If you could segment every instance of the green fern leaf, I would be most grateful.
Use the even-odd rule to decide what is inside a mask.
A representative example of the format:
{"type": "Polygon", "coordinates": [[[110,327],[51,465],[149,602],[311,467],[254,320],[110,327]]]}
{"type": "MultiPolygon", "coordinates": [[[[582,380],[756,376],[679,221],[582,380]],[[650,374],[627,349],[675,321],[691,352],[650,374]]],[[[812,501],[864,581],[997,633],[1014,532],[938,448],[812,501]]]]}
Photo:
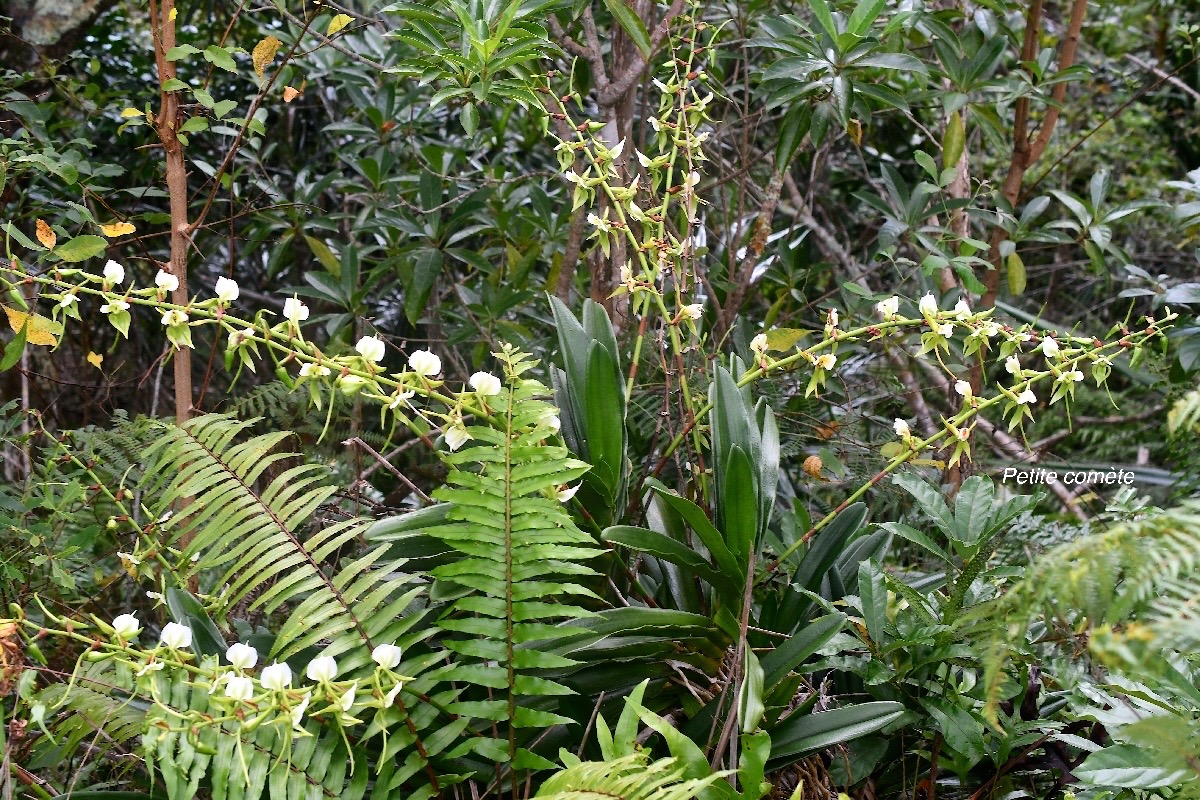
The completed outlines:
{"type": "Polygon", "coordinates": [[[434,493],[434,498],[449,505],[445,522],[425,529],[423,533],[445,543],[462,557],[432,570],[442,592],[454,598],[437,624],[446,635],[446,647],[460,656],[446,674],[449,680],[496,690],[489,695],[469,695],[448,706],[450,711],[488,723],[502,723],[508,738],[501,743],[482,737],[464,742],[454,755],[476,752],[524,768],[544,766],[544,759],[521,751],[517,730],[574,722],[554,712],[549,699],[571,693],[564,685],[531,671],[574,664],[570,659],[539,652],[539,644],[584,632],[557,624],[591,615],[574,600],[597,597],[581,583],[595,574],[584,562],[600,553],[592,537],[578,530],[556,496],[556,490],[580,479],[589,468],[551,440],[556,409],[542,399],[549,393],[541,383],[519,377],[531,365],[526,355],[507,350],[496,354],[506,365],[507,389],[492,402],[497,427],[470,427],[471,446],[444,457],[451,469],[445,486],[434,493]]]}
{"type": "Polygon", "coordinates": [[[636,753],[609,761],[576,763],[549,777],[535,796],[544,800],[680,800],[689,800],[698,796],[727,773],[717,772],[702,778],[684,779],[688,768],[677,759],[669,758],[650,763],[644,753],[636,753]]]}

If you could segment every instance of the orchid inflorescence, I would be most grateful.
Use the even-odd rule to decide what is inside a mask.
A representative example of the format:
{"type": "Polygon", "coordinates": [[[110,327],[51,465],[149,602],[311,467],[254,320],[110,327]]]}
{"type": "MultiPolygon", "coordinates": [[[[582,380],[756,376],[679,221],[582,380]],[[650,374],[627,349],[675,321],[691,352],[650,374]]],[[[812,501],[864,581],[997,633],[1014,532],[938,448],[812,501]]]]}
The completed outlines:
{"type": "Polygon", "coordinates": [[[409,678],[397,672],[403,657],[402,647],[391,643],[377,644],[371,651],[372,673],[338,679],[343,669],[331,654],[311,658],[303,672],[310,684],[301,683],[286,662],[273,662],[258,669],[259,654],[255,646],[237,641],[226,649],[223,665],[215,655],[199,656],[195,655],[192,627],[172,621],[162,627],[156,647],[141,649],[135,644],[144,627],[134,614],[121,614],[108,623],[96,619],[96,628],[107,640],[90,637],[77,621],[57,630],[51,627],[56,618],[47,611],[50,624],[36,624],[30,620],[19,620],[37,637],[55,633],[91,645],[83,660],[90,663],[110,660],[117,668],[117,674],[157,698],[159,690],[180,676],[207,691],[212,705],[228,712],[228,716],[196,718],[191,724],[239,723],[247,733],[262,724],[284,720],[295,735],[309,735],[303,725],[306,713],[326,719],[332,716],[345,726],[362,722],[356,716],[370,709],[382,710],[392,707],[409,678]]]}
{"type": "MultiPolygon", "coordinates": [[[[176,347],[192,347],[192,328],[216,324],[227,334],[226,366],[254,370],[263,348],[274,361],[277,376],[294,388],[307,384],[315,407],[322,408],[327,394],[358,395],[378,402],[386,425],[388,415],[423,436],[430,430],[440,430],[448,447],[455,451],[474,438],[467,423],[469,417],[488,418],[496,409],[506,383],[518,380],[512,373],[502,377],[483,371],[474,373],[460,392],[447,391],[440,357],[427,349],[410,352],[405,370],[388,374],[381,365],[387,354],[387,343],[377,335],[365,335],[356,342],[353,355],[328,356],[303,336],[303,323],[309,319],[311,309],[296,296],[284,299],[281,322],[272,323],[270,311],[261,310],[250,320],[235,317],[231,307],[241,294],[234,279],[218,278],[213,297],[177,306],[166,297],[180,285],[176,276],[160,269],[151,288],[126,287],[121,295],[115,291],[126,283],[126,269],[116,261],[108,261],[99,277],[80,269],[58,270],[35,276],[22,274],[17,266],[2,269],[20,279],[5,283],[30,282],[39,284],[56,302],[51,313],[80,319],[79,298],[90,295],[102,301],[101,311],[122,336],[128,337],[132,307],[143,306],[157,310],[170,342],[176,347]],[[412,401],[418,396],[444,405],[445,411],[417,407],[412,401]]],[[[502,363],[509,363],[516,351],[506,345],[496,355],[502,363]]],[[[540,420],[548,436],[558,432],[558,419],[540,420]]]]}
{"type": "Polygon", "coordinates": [[[945,438],[953,448],[948,463],[953,464],[969,453],[973,417],[994,406],[1000,406],[1011,430],[1033,415],[1032,409],[1040,401],[1032,386],[1044,382],[1050,382],[1048,405],[1073,398],[1077,386],[1085,380],[1085,369],[1089,371],[1097,387],[1104,385],[1117,355],[1128,350],[1136,362],[1147,340],[1159,336],[1177,315],[1167,308],[1161,318],[1145,317],[1143,329],[1134,330],[1121,326],[1111,332],[1122,336],[1106,342],[1095,338],[1039,330],[1030,324],[1016,328],[991,320],[992,310],[973,312],[965,300],[959,300],[952,309],[942,309],[933,294],[925,294],[917,303],[918,316],[908,317],[901,314],[901,298],[893,295],[876,303],[874,309],[881,322],[850,330],[840,330],[838,309],[828,309],[823,340],[783,357],[773,358],[770,332],[756,335],[749,345],[757,366],[743,377],[742,383],[803,360],[814,367],[807,391],[811,394],[823,385],[828,372],[837,365],[837,349],[843,343],[884,338],[888,333],[907,328],[923,329],[918,357],[931,352],[948,371],[941,357],[950,353],[952,340],[960,336],[962,357],[991,352],[1012,380],[1011,386],[998,381],[998,394],[986,399],[970,381],[955,377],[950,384],[963,403],[958,413],[942,420],[943,430],[923,441],[914,436],[907,420],[895,419],[893,429],[903,444],[901,462],[936,444],[941,447],[945,438]],[[1021,361],[1041,357],[1044,370],[1021,361]]]}
{"type": "MultiPolygon", "coordinates": [[[[190,327],[216,323],[228,333],[227,364],[239,362],[253,371],[262,346],[275,361],[277,375],[295,387],[308,384],[311,398],[319,409],[326,392],[358,395],[378,402],[384,421],[390,415],[422,436],[430,429],[440,430],[448,448],[456,451],[474,438],[468,418],[490,419],[507,382],[519,380],[510,367],[516,350],[506,344],[495,355],[506,367],[505,378],[481,371],[473,374],[459,392],[447,391],[440,357],[428,350],[410,352],[405,370],[388,374],[383,367],[388,345],[378,335],[361,336],[352,355],[329,356],[303,337],[302,327],[311,310],[295,296],[285,299],[281,323],[271,324],[268,311],[259,311],[251,321],[234,317],[230,309],[241,293],[235,281],[220,278],[214,297],[179,306],[165,300],[165,293],[177,286],[171,274],[160,272],[152,289],[127,288],[122,296],[112,291],[125,283],[126,269],[110,260],[99,277],[77,269],[52,271],[47,275],[22,277],[50,289],[58,301],[53,312],[78,318],[78,298],[88,294],[104,300],[103,312],[120,332],[127,334],[131,304],[156,308],[175,346],[191,346],[190,327]],[[413,404],[417,396],[442,404],[444,412],[413,404]]],[[[1030,417],[1039,401],[1034,385],[1050,380],[1049,404],[1072,398],[1087,369],[1098,387],[1110,374],[1114,357],[1127,350],[1137,356],[1146,340],[1161,333],[1177,315],[1167,309],[1162,319],[1147,318],[1144,330],[1116,329],[1122,337],[1108,343],[1090,337],[1042,332],[1029,324],[1015,328],[992,319],[992,309],[974,313],[965,299],[943,310],[933,294],[925,294],[916,304],[916,316],[901,314],[902,299],[894,295],[875,302],[877,321],[856,328],[844,329],[838,308],[827,308],[822,340],[801,349],[786,335],[783,346],[773,340],[773,332],[760,333],[749,342],[754,364],[739,380],[742,385],[773,372],[805,364],[812,370],[806,394],[817,392],[836,369],[841,345],[858,341],[878,341],[911,328],[921,330],[918,356],[932,354],[940,362],[959,338],[963,357],[992,351],[1013,382],[988,399],[967,381],[955,378],[950,383],[963,402],[960,412],[942,421],[943,430],[922,443],[906,427],[895,426],[908,458],[947,439],[954,447],[949,463],[969,455],[974,416],[998,404],[1011,429],[1030,417]],[[1044,369],[1035,369],[1027,360],[1037,355],[1044,359],[1044,369]]],[[[683,304],[675,315],[668,315],[661,294],[651,284],[630,278],[637,291],[652,294],[665,318],[691,323],[702,315],[701,304],[683,304]]],[[[547,437],[558,433],[558,418],[539,420],[547,437]]],[[[553,496],[566,503],[574,494],[565,486],[556,489],[553,496]]],[[[668,445],[668,453],[679,445],[679,437],[668,445]]],[[[707,409],[694,408],[699,418],[707,409]]]]}

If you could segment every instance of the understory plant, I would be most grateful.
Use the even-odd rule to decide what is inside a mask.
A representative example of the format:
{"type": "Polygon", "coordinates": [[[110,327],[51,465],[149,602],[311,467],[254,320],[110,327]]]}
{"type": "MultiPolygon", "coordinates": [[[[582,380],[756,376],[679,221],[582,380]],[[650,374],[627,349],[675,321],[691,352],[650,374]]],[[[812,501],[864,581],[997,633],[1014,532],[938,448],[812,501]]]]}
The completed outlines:
{"type": "MultiPolygon", "coordinates": [[[[570,73],[528,68],[556,51],[547,37],[562,22],[542,3],[447,3],[445,15],[408,2],[386,8],[409,26],[397,35],[421,55],[382,69],[438,87],[435,106],[474,137],[490,105],[509,99],[542,126],[569,197],[575,247],[608,270],[593,299],[528,300],[553,340],[543,344],[510,319],[466,358],[448,345],[413,346],[360,318],[379,272],[305,234],[300,237],[329,274],[260,302],[232,276],[190,292],[181,263],[218,189],[189,223],[187,202],[170,213],[172,258],[146,274],[103,255],[103,237],[43,228],[8,238],[0,279],[13,335],[0,358],[0,372],[101,325],[118,346],[87,357],[94,366],[130,347],[161,347],[177,370],[175,418],[119,416],[110,426],[60,430],[32,412],[4,434],[29,460],[23,486],[0,491],[5,534],[79,563],[100,552],[85,598],[50,555],[0,574],[15,598],[0,620],[0,695],[10,695],[0,789],[27,797],[303,798],[741,800],[768,798],[1063,795],[1077,780],[1100,792],[1194,791],[1196,689],[1190,658],[1196,523],[1192,509],[1140,510],[1024,565],[994,558],[1016,520],[1034,515],[1042,496],[1016,494],[972,470],[998,441],[1019,454],[1027,424],[1146,366],[1180,315],[1165,304],[1125,315],[1102,336],[1020,320],[992,303],[1000,259],[1014,287],[1025,279],[1015,245],[1031,219],[998,213],[993,243],[947,231],[928,217],[966,215],[965,195],[938,207],[931,197],[955,181],[967,100],[950,99],[943,163],[915,188],[885,169],[892,202],[877,264],[917,264],[943,281],[914,292],[874,291],[862,275],[844,295],[824,295],[805,328],[737,320],[737,310],[771,235],[771,213],[743,227],[728,280],[715,288],[706,271],[705,216],[717,213],[707,183],[724,32],[698,5],[677,4],[653,30],[620,1],[607,3],[624,54],[648,69],[647,136],[621,136],[584,94],[612,90],[589,9],[570,73]],[[939,405],[870,417],[862,432],[872,457],[857,475],[805,451],[800,478],[788,469],[797,405],[844,397],[846,376],[875,358],[922,370],[940,389],[939,405]],[[267,385],[228,412],[193,414],[190,358],[207,350],[210,374],[267,385]],[[432,467],[416,482],[399,467],[407,446],[431,453],[432,467]],[[255,404],[298,407],[305,424],[290,432],[255,404]],[[917,513],[885,518],[871,508],[888,491],[917,513]],[[349,481],[341,446],[375,458],[349,481]],[[371,474],[403,484],[402,502],[388,503],[371,474]]],[[[929,72],[896,44],[915,14],[866,0],[843,12],[813,0],[811,24],[779,18],[750,46],[789,52],[761,77],[775,101],[805,103],[772,159],[769,192],[777,203],[798,150],[857,129],[875,105],[907,109],[879,73],[929,72]]],[[[442,258],[488,261],[455,245],[477,222],[440,217],[441,187],[422,183],[422,212],[409,222],[403,324],[420,323],[442,258]]],[[[204,109],[178,129],[164,111],[129,107],[127,126],[154,125],[172,172],[182,149],[230,112],[205,89],[160,73],[166,110],[186,91],[204,109]]],[[[272,34],[249,54],[259,90],[213,183],[220,188],[243,136],[263,133],[258,110],[283,69],[268,71],[283,43],[272,34]]],[[[1004,43],[964,56],[949,28],[937,55],[961,95],[982,90],[1004,43]]],[[[195,56],[227,72],[237,48],[163,44],[172,11],[155,7],[155,43],[162,67],[195,56]]],[[[341,11],[323,23],[322,48],[357,18],[341,11]]],[[[1175,407],[1175,428],[1194,428],[1194,397],[1175,407]]],[[[381,193],[387,159],[358,162],[381,193]]],[[[511,275],[537,260],[499,247],[511,275]]],[[[463,314],[476,313],[483,293],[462,289],[463,314]]],[[[1103,238],[1082,214],[1070,232],[1103,238]]],[[[290,60],[317,17],[303,19],[290,60]]]]}
{"type": "MultiPolygon", "coordinates": [[[[236,287],[226,282],[215,297],[177,306],[157,287],[126,287],[122,268],[111,262],[100,275],[57,267],[35,275],[6,270],[11,288],[30,280],[68,318],[82,298],[101,300],[112,325],[123,329],[133,308],[152,309],[175,347],[185,347],[200,325],[221,330],[229,364],[255,369],[261,356],[327,415],[342,394],[377,407],[385,429],[402,426],[418,437],[440,436],[448,477],[428,508],[375,524],[338,511],[327,470],[279,449],[286,432],[247,436],[251,424],[223,416],[130,423],[139,475],[102,478],[66,439],[46,455],[94,477],[112,512],[107,529],[131,543],[120,559],[171,617],[152,646],[138,617],[63,616],[39,601],[4,623],[19,651],[51,638],[82,652],[66,684],[40,685],[33,670],[18,675],[18,695],[48,747],[65,737],[81,702],[107,702],[100,728],[119,720],[124,737],[139,735],[148,780],[173,798],[192,797],[201,785],[220,797],[296,796],[308,787],[340,797],[440,796],[466,780],[480,790],[518,793],[555,767],[553,747],[605,703],[646,679],[635,703],[687,711],[686,718],[652,724],[690,762],[756,765],[747,792],[759,797],[768,771],[777,774],[827,747],[916,722],[915,713],[930,713],[948,762],[965,775],[983,752],[962,735],[977,723],[970,703],[979,668],[957,671],[958,693],[906,707],[903,686],[949,678],[902,649],[934,647],[932,665],[955,651],[953,623],[990,577],[985,568],[995,535],[1029,500],[992,507],[991,483],[976,477],[962,485],[953,517],[932,487],[907,474],[904,485],[940,527],[950,549],[905,524],[866,525],[865,492],[905,464],[942,448],[953,463],[970,456],[970,432],[979,416],[994,409],[1018,427],[1036,389],[1068,401],[1085,368],[1101,383],[1114,359],[1159,335],[1169,316],[1111,342],[1036,334],[924,298],[909,318],[896,297],[878,301],[878,319],[846,328],[832,309],[822,336],[804,348],[777,331],[750,342],[751,361],[713,365],[707,396],[692,399],[701,423],[663,447],[664,462],[689,440],[706,467],[673,491],[652,474],[631,475],[623,438],[604,422],[626,416],[622,366],[604,311],[588,304],[583,324],[557,306],[564,360],[554,406],[529,357],[506,344],[494,353],[499,374],[480,370],[460,389],[443,380],[438,356],[415,350],[401,372],[384,371],[385,343],[364,335],[350,354],[328,354],[302,333],[307,307],[290,297],[280,322],[235,316],[236,287]],[[778,431],[771,407],[751,394],[756,379],[797,367],[809,370],[814,391],[833,373],[843,349],[909,335],[936,359],[955,343],[998,360],[1008,377],[989,397],[958,382],[962,406],[931,437],[917,437],[898,419],[896,453],[881,471],[818,521],[777,526],[778,431]],[[880,697],[828,707],[824,691],[807,683],[802,665],[821,651],[852,652],[845,630],[857,630],[872,658],[855,694],[880,697]],[[947,562],[944,579],[916,587],[885,575],[878,565],[896,536],[947,562]],[[917,642],[888,620],[889,591],[945,633],[917,642]],[[264,620],[256,629],[234,624],[245,640],[229,646],[225,629],[249,612],[264,620]],[[141,709],[136,726],[121,714],[132,706],[141,709]],[[572,458],[564,441],[600,467],[572,458]]],[[[632,287],[635,295],[665,305],[664,275],[632,287]]],[[[676,339],[690,333],[682,310],[664,319],[676,339]]],[[[822,667],[850,679],[862,670],[834,658],[822,667]]],[[[1010,735],[999,757],[1025,741],[1010,735]]]]}

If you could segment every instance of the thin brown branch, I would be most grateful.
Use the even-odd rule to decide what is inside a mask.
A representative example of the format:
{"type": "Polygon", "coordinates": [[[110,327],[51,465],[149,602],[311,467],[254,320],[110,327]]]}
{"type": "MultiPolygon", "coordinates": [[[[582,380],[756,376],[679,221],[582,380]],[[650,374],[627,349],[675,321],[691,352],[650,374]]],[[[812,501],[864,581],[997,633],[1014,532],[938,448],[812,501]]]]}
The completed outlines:
{"type": "MultiPolygon", "coordinates": [[[[1027,130],[1030,112],[1030,97],[1018,98],[1015,108],[1013,152],[1001,193],[1013,207],[1018,201],[1026,172],[1040,158],[1051,139],[1066,95],[1067,83],[1061,81],[1052,88],[1045,116],[1037,133],[1031,141],[1027,130]]],[[[1058,61],[1058,72],[1063,72],[1074,64],[1077,53],[1080,34],[1089,0],[1074,0],[1067,29],[1063,39],[1058,61]]],[[[986,271],[981,277],[986,289],[980,301],[979,309],[988,309],[994,307],[1000,285],[1000,246],[1007,235],[1001,227],[995,227],[990,238],[989,258],[994,268],[986,271]]],[[[1042,18],[1042,0],[1034,0],[1027,15],[1022,61],[1031,61],[1036,57],[1042,18]]]]}
{"type": "MultiPolygon", "coordinates": [[[[772,228],[772,222],[779,200],[785,177],[785,171],[774,171],[759,209],[753,235],[743,259],[717,318],[716,332],[717,338],[723,338],[730,329],[746,297],[753,279],[755,269],[768,242],[772,228]]],[[[731,251],[731,262],[735,257],[735,251],[731,251]]]]}
{"type": "MultiPolygon", "coordinates": [[[[222,179],[228,171],[245,138],[245,134],[260,107],[287,65],[299,48],[301,42],[310,29],[312,22],[315,18],[315,13],[304,25],[302,29],[285,55],[279,68],[274,71],[254,98],[245,118],[221,163],[212,178],[212,189],[205,201],[204,205],[194,221],[185,230],[189,234],[202,225],[220,190],[222,179]]],[[[186,297],[182,304],[186,305],[186,297]]]]}
{"type": "MultiPolygon", "coordinates": [[[[384,71],[388,68],[383,64],[372,60],[355,52],[341,44],[335,39],[325,35],[319,31],[311,31],[325,45],[326,45],[359,63],[379,71],[384,71]]],[[[283,16],[294,24],[305,26],[304,21],[287,10],[285,6],[279,6],[283,16]]]]}
{"type": "Polygon", "coordinates": [[[582,22],[587,51],[587,55],[584,56],[593,70],[593,80],[597,88],[602,94],[608,89],[610,82],[608,74],[603,62],[603,52],[590,4],[585,5],[582,16],[582,22]]]}
{"type": "Polygon", "coordinates": [[[433,500],[385,458],[366,442],[356,436],[344,441],[343,446],[356,446],[364,450],[376,460],[377,464],[383,467],[406,486],[409,490],[418,495],[424,502],[432,504],[433,500]]]}
{"type": "Polygon", "coordinates": [[[590,62],[593,55],[592,51],[577,41],[567,33],[555,16],[552,14],[548,16],[548,26],[553,37],[566,52],[590,62]]]}
{"type": "Polygon", "coordinates": [[[568,235],[562,258],[559,265],[555,295],[563,302],[569,304],[585,232],[586,206],[581,206],[572,212],[568,231],[568,235]]]}
{"type": "Polygon", "coordinates": [[[1157,66],[1141,59],[1127,52],[1125,59],[1161,79],[1159,85],[1164,82],[1169,84],[1189,95],[1195,100],[1200,101],[1200,91],[1179,78],[1177,74],[1179,70],[1169,73],[1157,66]]]}
{"type": "Polygon", "coordinates": [[[917,420],[918,428],[926,438],[931,437],[941,429],[934,423],[933,415],[925,399],[920,385],[917,381],[908,363],[907,353],[892,349],[887,349],[886,355],[893,368],[894,373],[904,388],[905,399],[917,420]]]}
{"type": "Polygon", "coordinates": [[[1078,416],[1071,419],[1072,427],[1055,433],[1029,444],[1029,449],[1034,452],[1039,452],[1052,446],[1074,434],[1078,427],[1102,425],[1106,426],[1126,424],[1151,418],[1156,416],[1164,410],[1163,406],[1157,405],[1137,413],[1126,415],[1094,416],[1078,416]]]}
{"type": "MultiPolygon", "coordinates": [[[[607,86],[599,86],[598,99],[602,106],[615,106],[637,82],[648,64],[648,59],[639,50],[634,60],[627,64],[620,75],[614,76],[607,86]]],[[[685,4],[684,0],[675,0],[655,28],[651,36],[651,58],[658,51],[666,40],[670,30],[671,23],[683,11],[685,4]]],[[[590,15],[590,11],[585,6],[585,17],[590,15]]]]}

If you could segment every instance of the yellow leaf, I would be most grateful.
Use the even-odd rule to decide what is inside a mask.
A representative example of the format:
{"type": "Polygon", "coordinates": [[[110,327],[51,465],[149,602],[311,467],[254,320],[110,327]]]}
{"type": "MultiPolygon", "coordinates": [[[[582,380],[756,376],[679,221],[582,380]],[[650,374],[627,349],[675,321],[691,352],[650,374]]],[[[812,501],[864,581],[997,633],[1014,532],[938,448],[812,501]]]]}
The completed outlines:
{"type": "Polygon", "coordinates": [[[812,332],[806,330],[786,328],[776,328],[766,332],[768,348],[773,351],[785,351],[790,350],[812,332]]]}
{"type": "Polygon", "coordinates": [[[322,265],[336,278],[340,278],[340,260],[324,242],[311,236],[305,235],[304,237],[310,248],[313,254],[322,265]]]}
{"type": "Polygon", "coordinates": [[[861,146],[862,140],[862,123],[857,119],[850,119],[846,129],[849,136],[854,142],[856,146],[861,146]]]}
{"type": "Polygon", "coordinates": [[[280,40],[273,36],[268,36],[259,42],[252,51],[252,61],[254,70],[261,80],[264,76],[264,68],[273,61],[281,44],[280,40]]]}
{"type": "Polygon", "coordinates": [[[176,20],[178,13],[178,9],[173,7],[169,13],[169,20],[173,22],[176,20]]]}
{"type": "Polygon", "coordinates": [[[136,227],[132,224],[127,222],[115,222],[100,226],[102,232],[106,237],[113,238],[132,233],[136,231],[136,227]]]}
{"type": "Polygon", "coordinates": [[[127,107],[120,114],[121,118],[127,119],[144,115],[142,111],[131,107],[127,107]]]}
{"type": "Polygon", "coordinates": [[[286,86],[283,91],[283,99],[285,103],[291,103],[296,97],[300,95],[300,91],[290,86],[286,86]]]}
{"type": "Polygon", "coordinates": [[[53,346],[58,344],[57,335],[62,333],[62,325],[50,319],[35,314],[31,314],[6,306],[2,306],[6,315],[10,326],[14,332],[19,332],[28,323],[28,327],[26,331],[26,341],[30,344],[44,346],[53,346]]]}
{"type": "Polygon", "coordinates": [[[338,14],[332,18],[326,32],[326,36],[332,36],[346,27],[349,23],[353,21],[353,17],[347,14],[338,14]]]}
{"type": "Polygon", "coordinates": [[[53,250],[55,246],[57,239],[56,235],[49,225],[49,224],[40,218],[36,220],[36,236],[39,242],[49,250],[53,250]]]}
{"type": "Polygon", "coordinates": [[[86,357],[88,362],[98,369],[100,369],[104,358],[103,355],[90,351],[86,357]]]}

